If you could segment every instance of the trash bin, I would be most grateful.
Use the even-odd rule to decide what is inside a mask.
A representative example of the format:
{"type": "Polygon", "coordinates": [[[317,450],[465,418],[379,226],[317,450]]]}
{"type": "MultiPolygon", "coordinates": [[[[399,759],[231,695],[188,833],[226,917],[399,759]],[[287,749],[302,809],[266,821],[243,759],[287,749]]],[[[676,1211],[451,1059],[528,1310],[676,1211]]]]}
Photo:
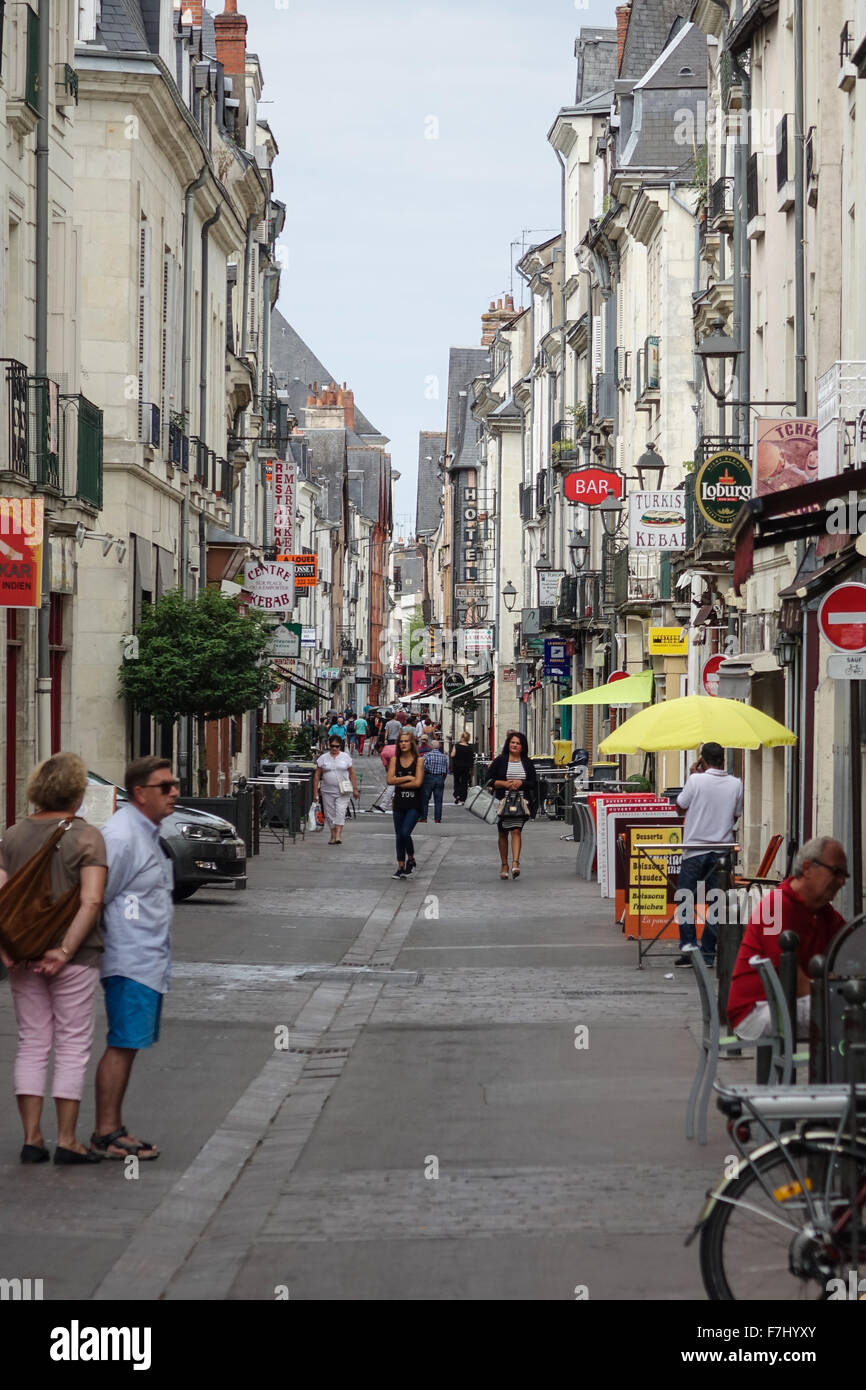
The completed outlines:
{"type": "Polygon", "coordinates": [[[570,740],[561,739],[559,740],[554,740],[554,762],[556,766],[566,766],[570,763],[572,745],[570,740]]]}

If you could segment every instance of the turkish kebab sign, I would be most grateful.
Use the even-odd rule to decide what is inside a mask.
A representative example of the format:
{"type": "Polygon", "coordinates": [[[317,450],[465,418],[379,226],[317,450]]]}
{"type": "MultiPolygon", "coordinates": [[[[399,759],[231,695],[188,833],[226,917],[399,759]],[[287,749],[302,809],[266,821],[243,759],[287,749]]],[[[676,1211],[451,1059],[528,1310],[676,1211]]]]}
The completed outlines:
{"type": "Polygon", "coordinates": [[[684,550],[686,542],[685,495],[683,491],[673,492],[640,492],[631,494],[629,498],[629,544],[632,549],[684,550]]]}

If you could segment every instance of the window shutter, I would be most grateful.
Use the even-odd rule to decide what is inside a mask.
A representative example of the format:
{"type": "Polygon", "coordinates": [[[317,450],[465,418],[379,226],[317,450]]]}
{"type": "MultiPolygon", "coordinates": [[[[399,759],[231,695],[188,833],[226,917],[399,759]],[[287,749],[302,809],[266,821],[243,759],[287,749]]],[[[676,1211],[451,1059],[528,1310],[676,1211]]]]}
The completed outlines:
{"type": "Polygon", "coordinates": [[[593,315],[592,350],[593,374],[599,373],[602,369],[603,357],[603,350],[602,329],[603,319],[602,315],[593,315]]]}
{"type": "Polygon", "coordinates": [[[138,440],[150,439],[150,420],[147,421],[147,436],[144,432],[145,425],[144,406],[150,393],[149,328],[151,228],[143,217],[140,228],[139,263],[138,386],[138,440]]]}

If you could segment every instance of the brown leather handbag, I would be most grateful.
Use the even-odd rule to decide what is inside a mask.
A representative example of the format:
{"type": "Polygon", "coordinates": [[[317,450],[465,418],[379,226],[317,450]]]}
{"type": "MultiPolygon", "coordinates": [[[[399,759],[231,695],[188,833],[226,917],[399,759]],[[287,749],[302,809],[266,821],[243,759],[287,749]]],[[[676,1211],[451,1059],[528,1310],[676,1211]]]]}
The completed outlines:
{"type": "Polygon", "coordinates": [[[80,907],[80,882],[52,901],[51,870],[52,856],[63,835],[72,825],[72,820],[61,821],[40,850],[27,861],[0,889],[0,945],[14,962],[38,960],[61,940],[80,907]]]}

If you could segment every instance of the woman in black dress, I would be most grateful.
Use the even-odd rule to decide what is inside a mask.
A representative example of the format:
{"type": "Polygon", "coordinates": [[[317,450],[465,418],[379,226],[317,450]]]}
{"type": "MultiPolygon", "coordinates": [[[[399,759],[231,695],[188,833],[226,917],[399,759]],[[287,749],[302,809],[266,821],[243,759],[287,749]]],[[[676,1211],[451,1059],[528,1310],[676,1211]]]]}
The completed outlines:
{"type": "Polygon", "coordinates": [[[471,743],[469,731],[464,730],[458,743],[451,750],[451,768],[454,780],[454,803],[460,805],[465,803],[476,752],[475,746],[471,743]]]}
{"type": "Polygon", "coordinates": [[[526,820],[535,818],[538,805],[538,782],[535,767],[528,754],[528,744],[524,734],[513,731],[508,734],[502,751],[488,768],[487,785],[497,800],[502,801],[516,792],[520,794],[524,803],[519,813],[502,815],[497,819],[498,843],[501,864],[500,879],[507,880],[509,875],[508,856],[508,838],[510,832],[512,855],[511,875],[516,880],[520,875],[520,857],[522,842],[522,830],[526,820]]]}

